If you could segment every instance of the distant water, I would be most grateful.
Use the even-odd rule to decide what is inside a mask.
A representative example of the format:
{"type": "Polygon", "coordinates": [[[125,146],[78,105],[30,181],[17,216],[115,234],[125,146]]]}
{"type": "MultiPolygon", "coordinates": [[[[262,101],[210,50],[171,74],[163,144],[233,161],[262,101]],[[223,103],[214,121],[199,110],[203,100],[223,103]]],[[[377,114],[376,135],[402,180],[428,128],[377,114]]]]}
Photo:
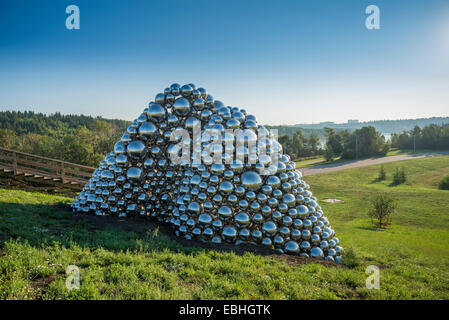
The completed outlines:
{"type": "Polygon", "coordinates": [[[391,139],[391,133],[383,133],[381,134],[385,137],[386,141],[390,141],[391,139]]]}

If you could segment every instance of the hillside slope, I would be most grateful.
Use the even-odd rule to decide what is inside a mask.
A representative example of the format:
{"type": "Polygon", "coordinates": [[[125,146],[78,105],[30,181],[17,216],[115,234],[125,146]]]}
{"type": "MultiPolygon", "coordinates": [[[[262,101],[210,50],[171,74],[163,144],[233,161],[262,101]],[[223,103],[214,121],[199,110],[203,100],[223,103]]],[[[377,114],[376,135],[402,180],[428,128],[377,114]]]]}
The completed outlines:
{"type": "Polygon", "coordinates": [[[319,264],[312,260],[306,261],[293,260],[283,255],[222,252],[189,246],[166,235],[161,230],[148,228],[137,220],[132,226],[125,221],[123,226],[100,224],[91,219],[75,218],[67,209],[70,198],[23,191],[0,189],[0,299],[46,299],[95,298],[118,299],[370,299],[449,299],[449,192],[436,189],[439,179],[449,173],[449,156],[386,163],[387,181],[377,182],[379,166],[370,166],[308,177],[307,181],[315,191],[341,242],[347,250],[353,248],[357,258],[350,261],[351,267],[319,264]],[[373,228],[367,216],[367,201],[376,191],[388,191],[398,202],[398,209],[390,229],[380,231],[373,228]],[[79,290],[68,291],[65,287],[66,267],[72,264],[80,268],[81,285],[79,290]],[[370,290],[365,287],[366,276],[365,270],[368,265],[377,265],[380,269],[380,290],[370,290]],[[391,176],[396,167],[405,167],[409,180],[402,186],[391,186],[391,176]],[[327,198],[337,198],[344,201],[334,204],[323,202],[327,198]]]}

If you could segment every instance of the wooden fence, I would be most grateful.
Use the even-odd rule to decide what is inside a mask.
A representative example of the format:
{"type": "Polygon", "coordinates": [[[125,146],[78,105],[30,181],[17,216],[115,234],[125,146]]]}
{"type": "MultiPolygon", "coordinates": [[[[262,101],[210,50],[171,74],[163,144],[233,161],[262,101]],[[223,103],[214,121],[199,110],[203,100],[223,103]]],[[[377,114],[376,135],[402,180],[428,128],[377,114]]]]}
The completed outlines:
{"type": "Polygon", "coordinates": [[[60,184],[67,186],[78,188],[82,188],[88,181],[95,169],[95,168],[58,160],[35,155],[16,151],[0,147],[0,172],[16,176],[20,176],[31,179],[38,182],[47,182],[51,184],[60,184]]]}

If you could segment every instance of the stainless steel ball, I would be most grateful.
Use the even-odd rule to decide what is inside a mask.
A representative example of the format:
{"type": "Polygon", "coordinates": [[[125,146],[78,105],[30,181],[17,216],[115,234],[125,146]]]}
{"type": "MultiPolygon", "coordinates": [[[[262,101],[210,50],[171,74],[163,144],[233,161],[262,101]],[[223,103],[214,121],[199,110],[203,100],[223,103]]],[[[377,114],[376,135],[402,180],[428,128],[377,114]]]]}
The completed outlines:
{"type": "Polygon", "coordinates": [[[282,154],[283,149],[271,132],[257,122],[256,117],[237,107],[226,106],[207,92],[191,83],[183,85],[174,83],[154,97],[138,118],[133,121],[121,138],[114,146],[113,152],[107,154],[72,205],[74,212],[91,212],[97,215],[112,215],[120,217],[140,216],[147,217],[172,225],[176,235],[188,240],[195,239],[216,244],[224,242],[240,245],[246,243],[265,246],[278,252],[341,262],[343,250],[309,185],[304,181],[301,173],[288,155],[282,154]],[[199,130],[200,135],[194,135],[186,139],[172,134],[176,129],[184,129],[191,134],[199,130]],[[172,157],[183,155],[184,147],[190,151],[191,161],[183,159],[178,163],[171,162],[172,157]]]}

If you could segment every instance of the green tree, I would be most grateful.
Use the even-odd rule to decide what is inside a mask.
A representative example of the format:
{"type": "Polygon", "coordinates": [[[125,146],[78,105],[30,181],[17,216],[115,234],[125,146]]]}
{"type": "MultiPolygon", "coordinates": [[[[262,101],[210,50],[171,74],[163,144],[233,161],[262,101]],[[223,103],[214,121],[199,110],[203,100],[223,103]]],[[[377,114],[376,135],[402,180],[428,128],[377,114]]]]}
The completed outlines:
{"type": "Polygon", "coordinates": [[[334,155],[340,155],[343,151],[343,143],[342,145],[343,136],[336,133],[334,129],[330,128],[325,128],[326,136],[326,148],[330,150],[334,155]]]}
{"type": "Polygon", "coordinates": [[[379,181],[382,181],[386,179],[386,173],[385,169],[383,165],[381,165],[378,178],[379,181]]]}
{"type": "Polygon", "coordinates": [[[377,227],[381,228],[391,223],[391,216],[395,211],[397,207],[395,200],[386,193],[377,193],[370,201],[371,206],[368,213],[369,217],[373,220],[373,222],[377,227]]]}
{"type": "Polygon", "coordinates": [[[289,154],[293,156],[291,153],[291,139],[289,135],[283,135],[278,138],[278,142],[282,145],[284,153],[285,153],[289,154]]]}
{"type": "Polygon", "coordinates": [[[318,151],[319,147],[320,140],[318,135],[314,132],[313,131],[307,141],[307,149],[309,154],[307,155],[317,155],[319,150],[318,151]]]}
{"type": "Polygon", "coordinates": [[[375,128],[371,126],[367,126],[361,128],[346,136],[344,140],[344,149],[342,157],[348,159],[361,158],[365,158],[375,156],[384,156],[388,153],[390,146],[386,141],[384,136],[377,132],[375,128]]]}
{"type": "Polygon", "coordinates": [[[20,136],[17,146],[19,147],[17,149],[23,152],[34,154],[47,157],[55,157],[55,138],[49,137],[44,135],[32,133],[30,133],[20,136]]]}
{"type": "Polygon", "coordinates": [[[328,148],[330,147],[326,145],[325,148],[324,152],[325,160],[328,162],[330,162],[334,160],[334,154],[331,148],[328,148]]]}
{"type": "Polygon", "coordinates": [[[22,112],[6,111],[0,113],[0,142],[2,146],[20,151],[77,163],[85,165],[96,166],[113,147],[116,141],[118,141],[130,123],[129,121],[104,119],[81,115],[63,115],[59,113],[48,115],[28,111],[22,112]]]}
{"type": "Polygon", "coordinates": [[[4,148],[12,148],[15,146],[17,137],[16,133],[12,130],[4,128],[0,129],[0,146],[4,148]]]}
{"type": "Polygon", "coordinates": [[[402,169],[397,168],[393,176],[393,183],[394,185],[398,185],[406,182],[407,179],[404,167],[400,168],[402,169]]]}
{"type": "Polygon", "coordinates": [[[297,158],[302,157],[306,155],[305,145],[307,142],[307,140],[301,130],[300,130],[294,133],[291,141],[292,145],[292,151],[296,157],[297,158]]]}

